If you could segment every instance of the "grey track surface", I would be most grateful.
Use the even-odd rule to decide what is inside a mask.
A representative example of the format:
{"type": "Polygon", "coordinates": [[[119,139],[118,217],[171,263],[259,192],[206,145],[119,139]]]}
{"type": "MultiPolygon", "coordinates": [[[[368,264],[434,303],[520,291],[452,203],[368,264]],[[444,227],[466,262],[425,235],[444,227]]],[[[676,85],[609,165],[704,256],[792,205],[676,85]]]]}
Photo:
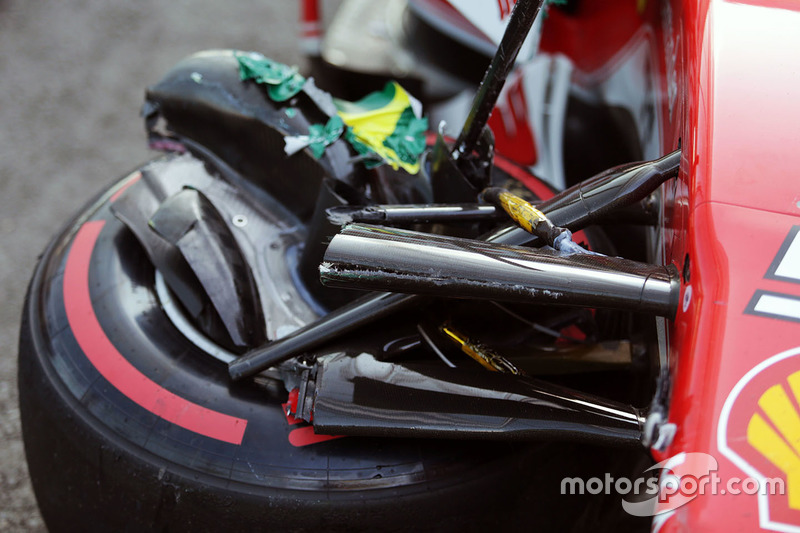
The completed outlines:
{"type": "Polygon", "coordinates": [[[214,48],[256,49],[284,62],[296,64],[301,60],[296,40],[298,0],[233,0],[226,2],[207,0],[62,0],[55,2],[0,0],[0,231],[0,424],[0,531],[45,531],[36,506],[25,463],[17,403],[16,364],[19,321],[26,287],[38,255],[58,229],[96,191],[154,155],[146,149],[143,126],[138,114],[145,86],[155,82],[174,62],[195,51],[214,48]]]}

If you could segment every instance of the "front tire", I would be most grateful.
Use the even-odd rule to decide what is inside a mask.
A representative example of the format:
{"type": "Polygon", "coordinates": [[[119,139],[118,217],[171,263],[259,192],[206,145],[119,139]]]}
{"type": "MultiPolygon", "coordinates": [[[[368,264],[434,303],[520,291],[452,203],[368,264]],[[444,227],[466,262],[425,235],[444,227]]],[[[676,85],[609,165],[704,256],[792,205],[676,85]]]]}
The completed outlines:
{"type": "Polygon", "coordinates": [[[288,420],[281,405],[287,398],[251,384],[230,384],[225,366],[188,341],[165,315],[155,291],[155,271],[132,233],[110,213],[109,206],[134,174],[102,193],[48,246],[33,276],[23,312],[19,356],[20,406],[27,459],[36,496],[46,524],[51,531],[231,530],[254,529],[275,531],[332,530],[472,530],[512,519],[518,483],[536,447],[464,442],[342,438],[328,440],[314,435],[311,426],[288,420]]]}

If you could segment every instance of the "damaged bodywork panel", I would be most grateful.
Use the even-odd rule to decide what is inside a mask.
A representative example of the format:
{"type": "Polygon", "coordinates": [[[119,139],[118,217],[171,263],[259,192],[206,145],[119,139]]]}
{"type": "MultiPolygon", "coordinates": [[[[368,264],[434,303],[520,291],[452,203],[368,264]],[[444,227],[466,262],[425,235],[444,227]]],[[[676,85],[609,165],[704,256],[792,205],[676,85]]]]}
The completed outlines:
{"type": "Polygon", "coordinates": [[[224,162],[252,184],[268,192],[304,221],[312,215],[317,191],[324,176],[334,176],[357,200],[361,176],[350,161],[352,156],[344,139],[333,141],[318,160],[306,150],[286,158],[284,140],[287,136],[308,135],[310,126],[319,123],[326,123],[329,119],[308,93],[301,91],[284,102],[274,102],[260,85],[240,80],[239,62],[232,50],[201,52],[178,63],[160,82],[148,88],[143,111],[151,144],[156,147],[165,146],[166,140],[188,149],[207,151],[224,162]]]}
{"type": "Polygon", "coordinates": [[[293,214],[265,198],[254,203],[247,194],[209,173],[202,162],[188,155],[181,155],[154,162],[144,169],[140,179],[124,190],[112,205],[112,211],[133,233],[185,311],[206,335],[231,351],[241,352],[249,347],[287,334],[315,318],[317,313],[309,296],[299,294],[287,259],[303,243],[305,229],[293,214]]]}
{"type": "Polygon", "coordinates": [[[301,385],[295,415],[312,422],[319,433],[393,437],[462,438],[498,440],[535,440],[545,438],[622,445],[639,444],[644,419],[635,408],[525,377],[455,369],[428,363],[394,363],[377,360],[371,353],[352,356],[341,354],[323,357],[301,385]]]}

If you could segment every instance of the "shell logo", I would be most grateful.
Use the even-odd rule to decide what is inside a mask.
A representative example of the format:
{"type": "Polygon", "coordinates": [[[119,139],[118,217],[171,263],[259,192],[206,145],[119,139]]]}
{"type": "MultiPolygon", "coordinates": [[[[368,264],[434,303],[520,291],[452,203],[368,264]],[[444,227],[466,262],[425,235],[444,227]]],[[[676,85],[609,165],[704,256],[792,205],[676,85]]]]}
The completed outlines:
{"type": "Polygon", "coordinates": [[[762,489],[758,494],[759,523],[762,528],[777,531],[800,532],[800,346],[773,356],[759,364],[742,377],[729,394],[721,412],[717,436],[718,446],[722,454],[753,478],[759,481],[762,489]],[[779,479],[784,481],[786,490],[781,494],[773,494],[764,489],[770,480],[779,479]]]}
{"type": "Polygon", "coordinates": [[[760,413],[756,413],[751,417],[747,430],[747,442],[785,474],[788,487],[788,504],[791,509],[800,510],[800,416],[797,411],[796,402],[800,401],[800,370],[788,376],[787,381],[795,402],[792,401],[783,384],[775,385],[762,394],[758,401],[758,405],[769,422],[760,413]]]}

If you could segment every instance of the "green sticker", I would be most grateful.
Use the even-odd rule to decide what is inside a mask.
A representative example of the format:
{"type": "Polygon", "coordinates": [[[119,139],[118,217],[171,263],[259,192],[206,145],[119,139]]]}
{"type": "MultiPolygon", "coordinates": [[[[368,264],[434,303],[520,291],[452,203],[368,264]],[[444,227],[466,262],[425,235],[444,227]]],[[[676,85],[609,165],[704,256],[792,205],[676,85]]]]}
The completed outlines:
{"type": "Polygon", "coordinates": [[[309,126],[309,130],[307,135],[297,135],[284,137],[285,146],[284,151],[290,156],[305,148],[309,148],[316,159],[321,158],[324,154],[326,147],[337,141],[342,135],[344,131],[344,123],[340,117],[334,115],[325,125],[319,124],[313,124],[309,126]]]}
{"type": "Polygon", "coordinates": [[[296,95],[301,91],[306,80],[303,76],[295,72],[293,75],[282,82],[278,84],[268,85],[267,91],[269,96],[273,101],[282,102],[288,100],[296,95]]]}
{"type": "Polygon", "coordinates": [[[290,77],[295,73],[294,69],[284,64],[272,60],[260,54],[254,53],[242,54],[244,53],[236,53],[235,56],[239,64],[240,76],[241,80],[253,80],[258,83],[273,84],[277,84],[281,83],[290,77]]]}
{"type": "Polygon", "coordinates": [[[402,114],[395,129],[390,136],[385,139],[383,144],[394,151],[401,161],[410,164],[415,164],[426,147],[425,133],[428,127],[428,118],[417,118],[410,106],[402,114]]]}
{"type": "Polygon", "coordinates": [[[283,102],[293,97],[301,91],[306,80],[295,68],[272,60],[258,53],[238,53],[234,54],[239,66],[241,80],[252,80],[257,83],[267,85],[267,91],[270,98],[277,102],[283,102]]]}
{"type": "Polygon", "coordinates": [[[363,162],[366,168],[369,169],[375,168],[385,163],[382,157],[365,144],[360,141],[355,134],[352,127],[348,127],[345,133],[345,138],[351,145],[356,152],[363,157],[363,162]]]}
{"type": "Polygon", "coordinates": [[[370,93],[361,99],[355,102],[351,102],[334,98],[334,103],[339,111],[343,113],[354,114],[359,114],[377,110],[389,105],[394,98],[396,90],[394,83],[388,82],[381,91],[377,91],[370,93]]]}
{"type": "Polygon", "coordinates": [[[318,124],[313,124],[309,126],[309,135],[310,141],[309,146],[314,157],[318,159],[323,155],[326,147],[340,138],[344,130],[344,123],[340,117],[334,115],[325,126],[318,124]]]}

